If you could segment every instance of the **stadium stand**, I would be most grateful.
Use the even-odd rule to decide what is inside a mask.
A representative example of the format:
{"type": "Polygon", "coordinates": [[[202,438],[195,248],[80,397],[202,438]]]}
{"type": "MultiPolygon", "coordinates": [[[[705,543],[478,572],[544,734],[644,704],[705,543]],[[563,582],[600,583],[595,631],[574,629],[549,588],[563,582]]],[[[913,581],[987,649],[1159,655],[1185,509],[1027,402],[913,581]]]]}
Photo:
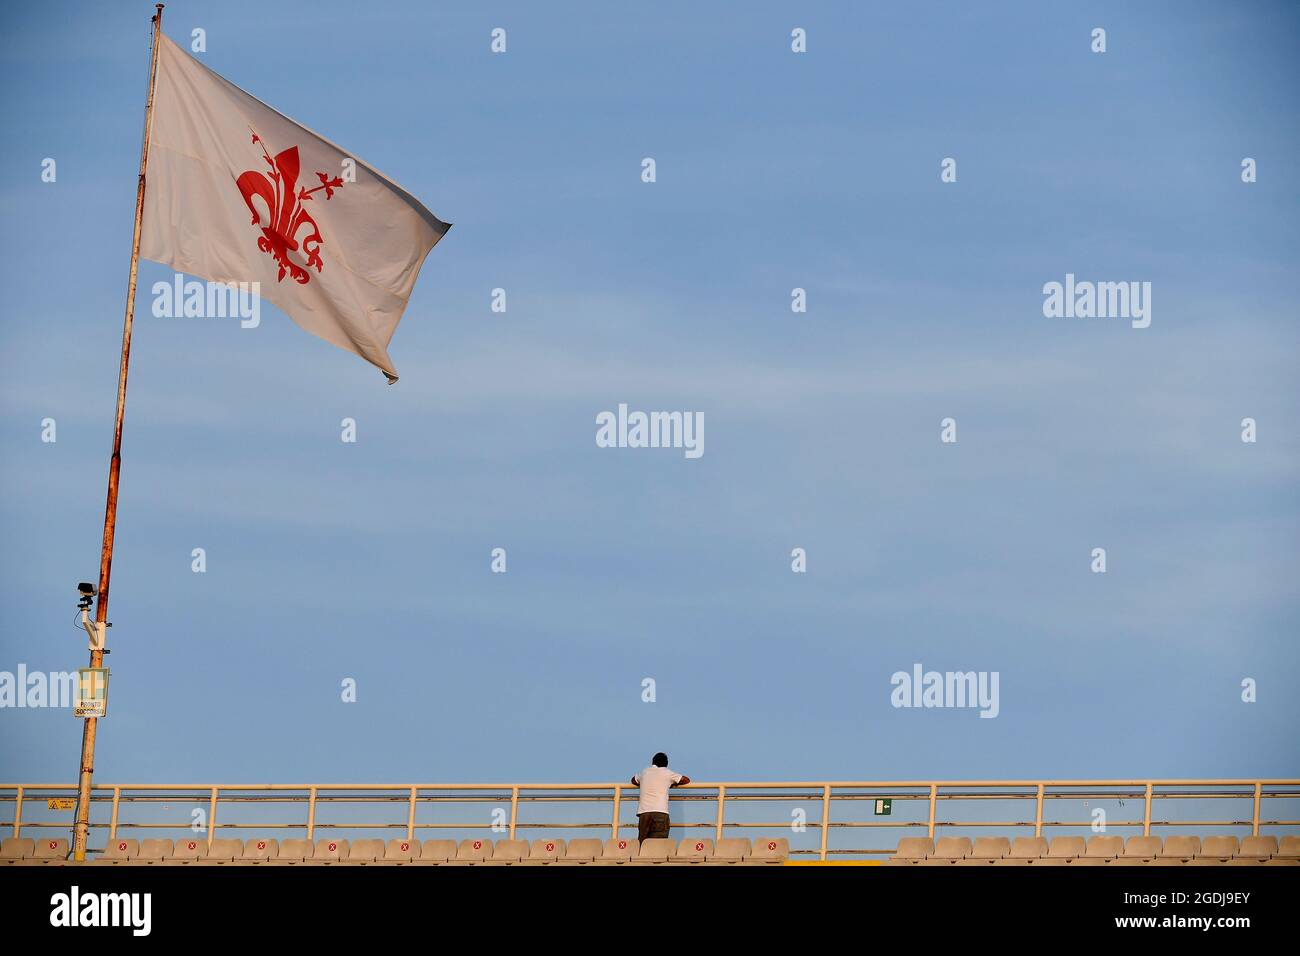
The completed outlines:
{"type": "MultiPolygon", "coordinates": [[[[85,865],[236,866],[357,866],[586,866],[720,866],[780,864],[789,860],[789,847],[786,838],[752,841],[746,838],[709,839],[601,840],[593,839],[486,840],[482,839],[450,840],[319,840],[250,838],[213,840],[210,847],[204,839],[119,839],[106,848],[100,858],[85,865]]],[[[886,864],[896,866],[958,866],[1025,865],[1041,866],[1300,865],[1300,837],[1251,836],[1169,837],[1096,835],[1090,838],[1062,836],[1049,840],[1039,837],[980,837],[902,838],[886,864]]],[[[68,840],[9,839],[0,844],[0,865],[68,865],[68,840]]]]}

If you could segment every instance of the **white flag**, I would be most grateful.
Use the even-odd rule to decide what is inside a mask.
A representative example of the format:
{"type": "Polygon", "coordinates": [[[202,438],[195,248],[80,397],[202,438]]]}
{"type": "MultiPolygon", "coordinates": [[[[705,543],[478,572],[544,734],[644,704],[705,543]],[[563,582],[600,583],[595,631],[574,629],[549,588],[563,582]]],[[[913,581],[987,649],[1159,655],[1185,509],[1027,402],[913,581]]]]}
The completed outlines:
{"type": "Polygon", "coordinates": [[[386,350],[426,255],[449,228],[406,191],[357,158],[282,115],[197,62],[166,37],[160,36],[151,133],[148,148],[141,254],[183,272],[217,282],[260,282],[262,297],[276,305],[304,329],[375,364],[393,381],[398,377],[386,350]]]}

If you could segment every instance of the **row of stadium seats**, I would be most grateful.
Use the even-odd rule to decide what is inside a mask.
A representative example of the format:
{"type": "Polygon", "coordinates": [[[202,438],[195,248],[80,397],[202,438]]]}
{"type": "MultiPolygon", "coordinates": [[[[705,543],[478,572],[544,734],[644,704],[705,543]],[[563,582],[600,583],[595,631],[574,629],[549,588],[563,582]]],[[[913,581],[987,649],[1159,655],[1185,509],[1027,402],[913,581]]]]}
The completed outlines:
{"type": "MultiPolygon", "coordinates": [[[[116,839],[89,865],[177,865],[200,864],[247,865],[480,865],[739,864],[782,864],[789,856],[786,838],[752,841],[742,839],[694,839],[614,840],[584,839],[506,840],[463,839],[394,840],[368,839],[357,840],[253,839],[214,839],[210,848],[204,838],[188,839],[116,839]]],[[[68,862],[68,840],[5,839],[0,846],[0,865],[61,865],[68,862]]]]}
{"type": "Polygon", "coordinates": [[[937,842],[926,838],[905,838],[900,840],[896,853],[888,862],[895,865],[1185,865],[1300,865],[1300,836],[1285,836],[1280,844],[1275,836],[1250,836],[1239,840],[1234,836],[1208,836],[1204,842],[1198,836],[1132,837],[1126,841],[1120,836],[1099,836],[1086,840],[1081,837],[1056,837],[1050,841],[1041,837],[1021,837],[1012,842],[1003,837],[970,839],[965,837],[940,838],[937,842]]]}

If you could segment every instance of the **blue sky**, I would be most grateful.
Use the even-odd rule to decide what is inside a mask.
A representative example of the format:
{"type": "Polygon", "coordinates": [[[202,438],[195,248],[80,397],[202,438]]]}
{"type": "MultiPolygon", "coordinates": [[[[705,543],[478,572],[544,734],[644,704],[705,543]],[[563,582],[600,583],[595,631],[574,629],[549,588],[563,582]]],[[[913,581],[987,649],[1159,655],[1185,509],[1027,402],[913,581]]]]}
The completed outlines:
{"type": "MultiPolygon", "coordinates": [[[[697,780],[1297,775],[1298,408],[1296,102],[1300,14],[1292,4],[777,4],[514,4],[174,3],[167,5],[164,29],[183,46],[195,26],[206,30],[205,65],[391,175],[455,228],[428,258],[390,350],[403,379],[391,389],[373,367],[304,333],[269,304],[257,330],[224,319],[154,319],[147,290],[170,271],[143,262],[128,402],[112,607],[110,716],[101,726],[97,782],[622,780],[661,748],[697,780]],[[704,412],[706,454],[596,447],[595,415],[618,406],[704,412]],[[890,674],[924,667],[1000,673],[1000,714],[892,708],[890,674]],[[1153,283],[1153,324],[1043,317],[1043,283],[1079,278],[1153,283]],[[494,547],[508,549],[508,574],[489,572],[494,547]],[[507,29],[508,53],[489,53],[492,28],[507,29]],[[807,549],[808,573],[790,573],[791,548],[807,549]],[[957,419],[957,444],[939,443],[942,418],[957,419]],[[1092,548],[1107,548],[1108,573],[1090,573],[1092,548]],[[790,312],[791,288],[807,289],[808,313],[790,312]],[[507,289],[508,313],[489,311],[492,288],[507,289]],[[1242,157],[1258,161],[1259,182],[1241,183],[1242,157]],[[957,158],[958,182],[939,182],[943,158],[957,158]],[[343,417],[358,421],[356,444],[338,440],[343,417]],[[795,26],[808,30],[808,53],[790,53],[795,26]],[[1107,53],[1090,53],[1089,33],[1107,29],[1107,53]],[[1260,423],[1257,443],[1239,441],[1246,416],[1260,423]],[[194,547],[207,550],[207,573],[190,572],[194,547]],[[1245,677],[1258,680],[1258,702],[1240,701],[1245,677]],[[340,702],[345,677],[358,681],[357,703],[340,702]],[[657,183],[640,181],[645,156],[657,160],[657,183]]],[[[84,637],[73,629],[75,584],[96,574],[142,115],[150,4],[51,4],[4,9],[3,281],[7,293],[0,353],[0,670],[69,670],[85,664],[84,637]],[[41,182],[42,158],[57,159],[58,182],[41,182]],[[44,417],[57,420],[57,443],[39,440],[44,417]]],[[[0,780],[73,780],[82,725],[64,710],[0,711],[0,780]]]]}

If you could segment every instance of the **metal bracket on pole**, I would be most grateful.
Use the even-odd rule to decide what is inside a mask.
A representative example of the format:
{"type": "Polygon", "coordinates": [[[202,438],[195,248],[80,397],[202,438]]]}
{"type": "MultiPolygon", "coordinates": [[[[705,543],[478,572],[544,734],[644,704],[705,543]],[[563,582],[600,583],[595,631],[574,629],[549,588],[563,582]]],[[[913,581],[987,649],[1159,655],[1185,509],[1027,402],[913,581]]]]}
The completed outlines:
{"type": "Polygon", "coordinates": [[[100,624],[90,619],[88,608],[82,608],[81,615],[81,625],[88,635],[88,651],[105,651],[105,642],[106,624],[100,624]]]}

